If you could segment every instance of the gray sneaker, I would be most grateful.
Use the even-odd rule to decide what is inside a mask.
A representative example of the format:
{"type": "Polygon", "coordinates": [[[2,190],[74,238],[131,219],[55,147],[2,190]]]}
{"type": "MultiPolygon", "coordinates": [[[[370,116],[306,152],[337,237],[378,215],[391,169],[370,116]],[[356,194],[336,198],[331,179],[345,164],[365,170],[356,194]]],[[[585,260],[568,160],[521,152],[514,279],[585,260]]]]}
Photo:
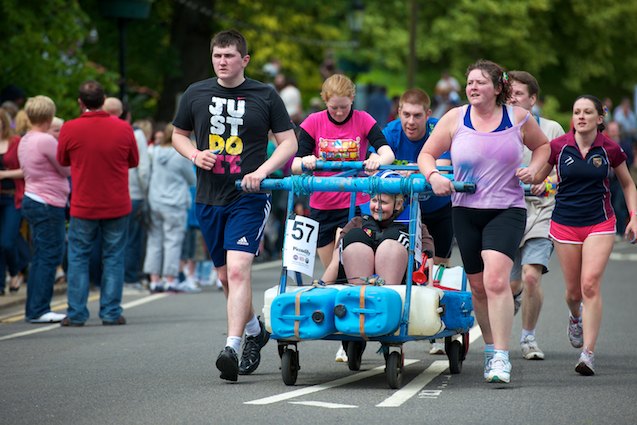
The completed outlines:
{"type": "Polygon", "coordinates": [[[538,347],[536,339],[533,335],[528,335],[520,344],[522,353],[524,358],[528,360],[544,360],[544,354],[540,348],[538,347]]]}
{"type": "Polygon", "coordinates": [[[569,322],[567,330],[569,340],[571,344],[574,348],[579,348],[583,347],[583,331],[582,326],[581,317],[580,315],[577,322],[573,323],[573,322],[569,316],[569,322]]]}
{"type": "Polygon", "coordinates": [[[580,374],[586,376],[591,376],[595,374],[594,369],[594,354],[587,350],[583,350],[580,356],[579,361],[574,369],[580,374]]]}

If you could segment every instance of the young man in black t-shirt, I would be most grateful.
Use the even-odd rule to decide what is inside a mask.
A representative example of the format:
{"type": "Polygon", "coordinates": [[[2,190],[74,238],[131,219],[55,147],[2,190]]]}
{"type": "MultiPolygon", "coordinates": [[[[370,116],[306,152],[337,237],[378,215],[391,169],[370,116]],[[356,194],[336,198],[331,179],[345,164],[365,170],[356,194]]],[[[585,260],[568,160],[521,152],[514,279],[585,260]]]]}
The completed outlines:
{"type": "Polygon", "coordinates": [[[270,337],[255,313],[252,305],[251,266],[258,249],[271,206],[271,194],[258,193],[261,181],[284,164],[296,153],[297,143],[292,123],[281,99],[272,87],[245,77],[244,71],[250,60],[245,39],[238,31],[230,30],[217,33],[211,41],[212,62],[216,77],[191,84],[183,95],[174,121],[173,146],[197,166],[196,212],[205,241],[222,283],[227,300],[228,334],[226,345],[215,362],[223,380],[237,381],[237,374],[250,374],[259,366],[260,350],[270,337]],[[269,159],[267,159],[268,130],[272,130],[278,146],[269,159]],[[245,329],[246,336],[240,364],[237,355],[245,329]],[[241,179],[242,192],[235,190],[234,183],[236,179],[241,179]],[[194,130],[196,146],[190,141],[190,135],[194,130]]]}

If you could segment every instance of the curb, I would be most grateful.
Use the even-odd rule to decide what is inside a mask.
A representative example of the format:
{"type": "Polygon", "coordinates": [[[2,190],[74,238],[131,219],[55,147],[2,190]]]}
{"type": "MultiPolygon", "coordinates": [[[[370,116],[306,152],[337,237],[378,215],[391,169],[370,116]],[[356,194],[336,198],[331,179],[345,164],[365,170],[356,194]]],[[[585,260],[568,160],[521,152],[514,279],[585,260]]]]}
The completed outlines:
{"type": "MultiPolygon", "coordinates": [[[[26,285],[23,285],[18,293],[14,295],[6,295],[0,298],[0,312],[7,309],[20,305],[24,305],[26,301],[26,285]]],[[[58,296],[66,294],[67,288],[67,284],[56,284],[53,289],[53,296],[58,296]]]]}

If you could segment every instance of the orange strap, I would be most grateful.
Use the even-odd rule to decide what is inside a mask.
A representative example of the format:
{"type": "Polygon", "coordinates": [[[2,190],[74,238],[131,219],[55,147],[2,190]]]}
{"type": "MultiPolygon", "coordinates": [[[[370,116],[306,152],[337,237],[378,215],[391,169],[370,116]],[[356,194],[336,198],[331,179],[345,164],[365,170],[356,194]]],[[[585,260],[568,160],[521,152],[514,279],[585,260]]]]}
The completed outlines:
{"type": "MultiPolygon", "coordinates": [[[[302,290],[301,290],[296,293],[295,298],[295,316],[300,316],[301,310],[300,300],[301,296],[302,293],[306,291],[302,290]]],[[[299,332],[300,324],[300,320],[296,319],[294,325],[294,334],[296,338],[300,338],[299,332]]]]}
{"type": "MultiPolygon", "coordinates": [[[[365,333],[365,315],[362,311],[359,316],[359,331],[362,338],[367,339],[365,333]]],[[[360,286],[359,306],[362,309],[366,308],[365,307],[365,286],[360,286]]]]}

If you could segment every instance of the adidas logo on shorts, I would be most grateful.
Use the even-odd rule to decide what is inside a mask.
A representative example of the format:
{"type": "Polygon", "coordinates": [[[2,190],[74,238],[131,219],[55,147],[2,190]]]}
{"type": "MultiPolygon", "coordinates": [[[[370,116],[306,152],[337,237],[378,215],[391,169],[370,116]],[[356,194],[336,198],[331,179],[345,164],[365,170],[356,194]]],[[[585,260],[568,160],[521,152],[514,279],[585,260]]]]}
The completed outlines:
{"type": "Polygon", "coordinates": [[[249,244],[245,236],[243,237],[242,237],[235,243],[238,245],[244,246],[248,246],[249,244]]]}

